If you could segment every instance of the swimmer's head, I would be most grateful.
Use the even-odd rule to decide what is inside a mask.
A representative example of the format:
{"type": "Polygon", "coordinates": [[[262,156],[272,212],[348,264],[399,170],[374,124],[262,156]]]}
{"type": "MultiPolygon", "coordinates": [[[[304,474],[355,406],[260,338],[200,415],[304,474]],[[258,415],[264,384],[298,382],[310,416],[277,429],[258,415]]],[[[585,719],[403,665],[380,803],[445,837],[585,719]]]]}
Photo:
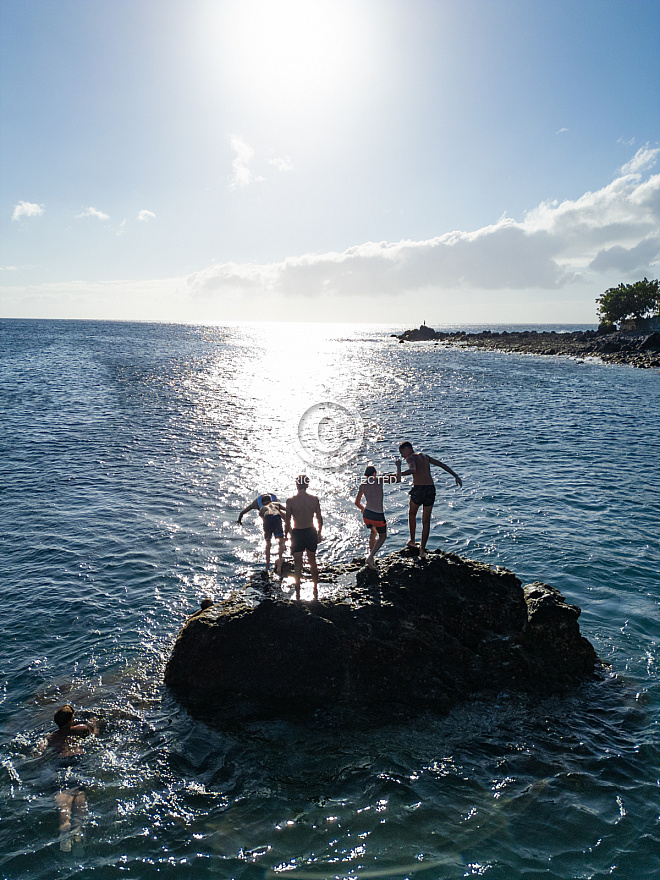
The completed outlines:
{"type": "Polygon", "coordinates": [[[66,704],[57,710],[54,716],[54,720],[58,727],[64,727],[72,721],[74,717],[75,711],[70,704],[66,704]]]}
{"type": "Polygon", "coordinates": [[[377,472],[375,467],[372,465],[370,465],[366,467],[364,474],[366,476],[375,476],[377,472]]]}
{"type": "Polygon", "coordinates": [[[265,494],[261,496],[261,501],[263,505],[271,503],[273,499],[271,495],[269,494],[265,494]]]}
{"type": "Polygon", "coordinates": [[[206,610],[207,608],[212,607],[214,604],[214,600],[208,597],[202,600],[200,604],[202,610],[206,610]]]}
{"type": "Polygon", "coordinates": [[[308,476],[304,474],[300,474],[302,475],[297,476],[295,481],[297,486],[299,490],[302,489],[306,490],[308,486],[310,481],[308,476]]]}
{"type": "Polygon", "coordinates": [[[408,441],[403,441],[399,446],[399,452],[404,458],[408,456],[413,452],[413,448],[412,444],[408,441]]]}

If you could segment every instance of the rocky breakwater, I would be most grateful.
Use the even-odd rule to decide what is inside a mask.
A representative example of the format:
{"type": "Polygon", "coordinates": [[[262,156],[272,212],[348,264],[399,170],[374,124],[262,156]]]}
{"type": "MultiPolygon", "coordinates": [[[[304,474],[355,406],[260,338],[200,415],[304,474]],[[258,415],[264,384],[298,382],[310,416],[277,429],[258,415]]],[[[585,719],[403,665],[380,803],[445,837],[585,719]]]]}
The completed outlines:
{"type": "Polygon", "coordinates": [[[615,332],[603,334],[596,331],[581,331],[571,332],[541,331],[495,332],[488,330],[477,333],[435,331],[423,324],[420,328],[409,330],[395,337],[401,342],[433,341],[441,344],[542,355],[559,355],[577,358],[597,357],[604,361],[644,368],[660,367],[660,332],[615,332]]]}
{"type": "Polygon", "coordinates": [[[557,590],[540,582],[524,586],[512,572],[436,551],[423,563],[401,551],[382,558],[378,575],[358,564],[324,570],[320,587],[321,601],[303,604],[272,596],[250,605],[237,594],[188,620],[179,634],[166,667],[165,683],[193,713],[220,719],[344,707],[430,709],[443,712],[470,696],[507,690],[547,694],[564,690],[594,675],[600,661],[591,645],[578,631],[579,607],[568,604],[557,590]],[[323,601],[324,592],[333,597],[323,601]]]}

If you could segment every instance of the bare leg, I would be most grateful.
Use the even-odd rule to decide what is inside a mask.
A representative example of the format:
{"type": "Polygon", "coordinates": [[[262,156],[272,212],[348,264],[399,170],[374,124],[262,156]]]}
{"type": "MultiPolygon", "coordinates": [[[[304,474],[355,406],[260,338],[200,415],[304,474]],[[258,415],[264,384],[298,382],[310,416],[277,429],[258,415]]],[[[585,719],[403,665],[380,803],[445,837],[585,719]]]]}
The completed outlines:
{"type": "Polygon", "coordinates": [[[301,551],[293,554],[294,560],[294,578],[296,595],[296,599],[300,601],[300,585],[303,563],[303,552],[301,551]]]}
{"type": "Polygon", "coordinates": [[[366,565],[373,570],[378,570],[374,558],[376,553],[384,543],[387,536],[386,532],[379,534],[374,528],[372,531],[372,539],[370,542],[370,553],[366,560],[366,565]]]}
{"type": "Polygon", "coordinates": [[[270,568],[271,543],[271,539],[267,539],[265,543],[266,543],[266,553],[265,551],[266,559],[266,570],[267,572],[270,568]]]}
{"type": "Polygon", "coordinates": [[[314,600],[318,600],[318,566],[317,566],[315,553],[307,550],[307,555],[313,582],[313,594],[314,600]]]}
{"type": "Polygon", "coordinates": [[[430,531],[430,526],[432,510],[432,506],[424,506],[422,514],[422,536],[420,544],[420,558],[426,558],[426,546],[430,531]]]}
{"type": "Polygon", "coordinates": [[[281,537],[279,540],[279,553],[278,558],[275,564],[275,570],[277,574],[281,576],[285,546],[285,538],[281,537]]]}
{"type": "Polygon", "coordinates": [[[75,844],[80,844],[83,838],[82,829],[83,823],[86,813],[87,805],[86,796],[84,791],[79,791],[74,795],[72,807],[72,839],[75,844]]]}
{"type": "Polygon", "coordinates": [[[375,568],[375,565],[373,561],[373,557],[374,547],[376,542],[377,536],[377,531],[375,527],[371,525],[370,530],[370,534],[368,546],[368,551],[369,551],[365,560],[366,565],[371,568],[375,568]]]}
{"type": "Polygon", "coordinates": [[[414,503],[411,499],[409,509],[409,523],[410,539],[406,545],[411,548],[416,546],[415,540],[416,534],[416,518],[419,507],[419,505],[414,503]]]}
{"type": "Polygon", "coordinates": [[[55,796],[55,801],[59,811],[59,820],[60,850],[64,852],[71,852],[71,812],[73,801],[73,793],[69,790],[64,790],[59,792],[55,796]]]}

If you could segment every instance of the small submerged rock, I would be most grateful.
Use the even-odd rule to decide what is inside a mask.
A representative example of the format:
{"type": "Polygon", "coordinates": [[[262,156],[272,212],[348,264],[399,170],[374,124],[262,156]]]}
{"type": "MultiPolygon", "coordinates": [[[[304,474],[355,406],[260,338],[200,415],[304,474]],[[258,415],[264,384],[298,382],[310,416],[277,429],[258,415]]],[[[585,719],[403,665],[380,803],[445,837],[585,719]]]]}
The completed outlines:
{"type": "Polygon", "coordinates": [[[355,705],[379,707],[395,704],[420,710],[446,711],[469,696],[506,690],[545,693],[561,691],[594,675],[599,660],[591,644],[579,634],[579,607],[568,604],[557,590],[540,582],[523,587],[513,572],[438,552],[421,562],[404,550],[381,558],[379,574],[352,564],[325,571],[332,582],[332,600],[302,603],[268,597],[251,607],[237,594],[188,620],[179,634],[166,668],[165,682],[193,713],[214,717],[243,717],[355,705]]]}

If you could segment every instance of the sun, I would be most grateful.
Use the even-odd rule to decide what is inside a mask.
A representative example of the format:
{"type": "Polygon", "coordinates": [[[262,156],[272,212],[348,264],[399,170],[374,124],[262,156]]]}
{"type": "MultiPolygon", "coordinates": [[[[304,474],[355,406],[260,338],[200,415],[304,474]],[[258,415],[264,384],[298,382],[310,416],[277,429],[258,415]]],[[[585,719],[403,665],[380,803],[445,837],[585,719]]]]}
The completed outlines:
{"type": "Polygon", "coordinates": [[[218,5],[219,10],[215,25],[221,46],[222,58],[215,57],[222,68],[225,81],[233,90],[236,98],[266,113],[279,114],[314,112],[315,108],[345,100],[353,86],[362,79],[369,66],[369,44],[364,5],[353,0],[242,0],[218,5]]]}

